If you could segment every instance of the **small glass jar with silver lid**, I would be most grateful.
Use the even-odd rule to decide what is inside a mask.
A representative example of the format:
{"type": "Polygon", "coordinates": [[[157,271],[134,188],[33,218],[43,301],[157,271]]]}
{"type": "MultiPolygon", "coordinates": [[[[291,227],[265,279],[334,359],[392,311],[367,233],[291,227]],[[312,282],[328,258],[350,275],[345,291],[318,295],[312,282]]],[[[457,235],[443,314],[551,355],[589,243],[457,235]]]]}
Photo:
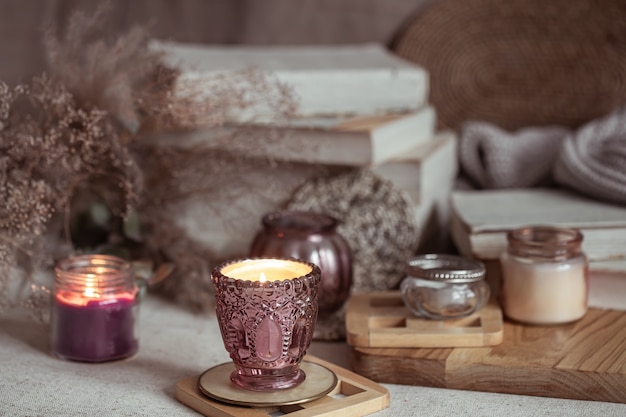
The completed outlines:
{"type": "Polygon", "coordinates": [[[482,262],[455,255],[441,254],[424,254],[411,259],[406,263],[406,275],[400,286],[403,301],[413,314],[419,317],[437,320],[450,319],[462,317],[472,314],[486,305],[490,296],[490,289],[488,284],[485,280],[485,267],[482,262]]]}

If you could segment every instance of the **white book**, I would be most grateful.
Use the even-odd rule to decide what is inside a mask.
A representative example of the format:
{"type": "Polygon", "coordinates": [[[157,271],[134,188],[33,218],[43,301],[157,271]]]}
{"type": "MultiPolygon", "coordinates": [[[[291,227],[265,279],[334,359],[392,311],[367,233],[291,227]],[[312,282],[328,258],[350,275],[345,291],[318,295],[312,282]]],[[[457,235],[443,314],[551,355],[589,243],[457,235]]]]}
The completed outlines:
{"type": "MultiPolygon", "coordinates": [[[[298,117],[345,114],[350,115],[413,111],[421,107],[427,102],[429,82],[428,73],[423,67],[397,56],[383,45],[375,43],[346,45],[292,46],[262,46],[242,45],[224,46],[154,41],[151,48],[164,52],[164,62],[181,70],[180,78],[178,94],[187,95],[186,88],[190,85],[196,86],[194,94],[211,87],[216,75],[253,68],[266,72],[279,81],[292,88],[298,101],[298,117]]],[[[257,118],[272,117],[268,109],[254,108],[257,118]]],[[[238,115],[247,120],[251,115],[245,111],[238,115]]]]}
{"type": "Polygon", "coordinates": [[[506,234],[509,230],[528,225],[548,225],[578,228],[583,234],[582,249],[592,261],[626,258],[626,207],[596,201],[568,191],[557,189],[529,188],[521,189],[467,191],[455,191],[451,198],[452,215],[451,222],[451,235],[459,251],[464,255],[486,260],[498,258],[507,245],[506,234]]]}
{"type": "Polygon", "coordinates": [[[400,115],[372,116],[358,116],[350,118],[320,118],[290,121],[285,124],[262,123],[258,124],[227,125],[161,135],[150,139],[161,146],[198,149],[227,146],[234,146],[239,149],[255,149],[259,152],[278,160],[334,165],[357,166],[368,166],[381,163],[430,141],[434,135],[436,119],[435,108],[427,105],[414,112],[400,115]]]}
{"type": "Polygon", "coordinates": [[[390,181],[408,193],[416,205],[421,203],[435,193],[436,190],[442,187],[449,188],[458,172],[457,151],[457,135],[452,131],[438,131],[431,140],[396,155],[391,159],[383,163],[372,166],[372,171],[380,177],[390,181]]]}
{"type": "MultiPolygon", "coordinates": [[[[307,182],[325,173],[325,169],[309,164],[288,164],[275,167],[269,165],[265,166],[253,166],[223,181],[222,187],[239,191],[228,193],[209,194],[188,198],[179,202],[172,210],[178,214],[172,219],[188,238],[204,247],[219,259],[223,260],[246,256],[256,233],[262,229],[262,216],[284,207],[291,199],[295,191],[307,182]]],[[[336,174],[331,170],[329,174],[336,174]]]]}
{"type": "Polygon", "coordinates": [[[378,176],[391,182],[397,187],[405,191],[410,197],[414,205],[413,210],[418,231],[416,245],[419,249],[427,246],[433,248],[441,248],[447,243],[450,214],[450,197],[458,171],[457,148],[457,135],[452,131],[441,131],[436,133],[432,140],[382,164],[372,166],[372,171],[378,176]]]}
{"type": "Polygon", "coordinates": [[[589,269],[589,298],[588,302],[590,307],[594,307],[608,309],[614,309],[626,311],[626,259],[618,260],[590,262],[589,269]]]}
{"type": "MultiPolygon", "coordinates": [[[[237,256],[245,255],[254,236],[261,227],[261,216],[285,206],[299,187],[322,174],[319,167],[311,164],[294,163],[276,167],[256,167],[232,179],[232,184],[223,185],[235,187],[241,182],[253,187],[255,192],[235,194],[222,204],[228,209],[219,216],[215,215],[214,205],[210,205],[202,198],[180,202],[176,209],[179,214],[175,220],[190,238],[208,248],[218,256],[225,259],[237,256]]],[[[417,244],[423,244],[446,232],[449,213],[449,196],[457,170],[456,147],[456,135],[450,131],[437,133],[428,144],[413,149],[402,156],[378,166],[368,168],[376,170],[379,175],[410,195],[414,203],[413,209],[418,230],[417,244]]],[[[343,173],[356,167],[337,166],[323,168],[328,176],[343,173]]]]}

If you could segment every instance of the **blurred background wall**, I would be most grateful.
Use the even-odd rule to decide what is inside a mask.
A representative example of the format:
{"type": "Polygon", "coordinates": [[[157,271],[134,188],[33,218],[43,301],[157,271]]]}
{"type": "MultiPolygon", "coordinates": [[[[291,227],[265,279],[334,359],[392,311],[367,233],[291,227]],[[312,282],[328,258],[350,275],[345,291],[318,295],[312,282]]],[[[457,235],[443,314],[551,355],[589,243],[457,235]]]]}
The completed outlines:
{"type": "MultiPolygon", "coordinates": [[[[112,11],[106,29],[114,33],[135,24],[150,24],[152,33],[157,38],[189,42],[216,44],[318,44],[380,42],[388,44],[407,20],[432,0],[189,0],[111,0],[112,11]]],[[[71,12],[78,9],[93,10],[100,2],[93,0],[0,0],[0,80],[12,85],[42,71],[45,65],[42,47],[43,27],[48,25],[56,30],[62,30],[71,12]]]]}

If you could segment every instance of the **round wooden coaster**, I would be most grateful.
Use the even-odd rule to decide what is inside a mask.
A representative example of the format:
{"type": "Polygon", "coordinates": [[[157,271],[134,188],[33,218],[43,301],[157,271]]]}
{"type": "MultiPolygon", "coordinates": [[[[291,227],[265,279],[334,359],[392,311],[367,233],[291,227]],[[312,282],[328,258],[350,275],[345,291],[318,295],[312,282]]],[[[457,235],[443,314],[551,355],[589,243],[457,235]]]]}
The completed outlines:
{"type": "Polygon", "coordinates": [[[204,395],[219,401],[232,404],[253,407],[265,407],[298,404],[315,400],[322,397],[334,389],[338,381],[337,377],[333,371],[321,365],[303,360],[300,367],[307,377],[301,384],[293,388],[268,392],[259,392],[244,389],[230,382],[230,375],[235,369],[234,363],[230,362],[213,367],[204,372],[198,379],[198,388],[204,395]]]}

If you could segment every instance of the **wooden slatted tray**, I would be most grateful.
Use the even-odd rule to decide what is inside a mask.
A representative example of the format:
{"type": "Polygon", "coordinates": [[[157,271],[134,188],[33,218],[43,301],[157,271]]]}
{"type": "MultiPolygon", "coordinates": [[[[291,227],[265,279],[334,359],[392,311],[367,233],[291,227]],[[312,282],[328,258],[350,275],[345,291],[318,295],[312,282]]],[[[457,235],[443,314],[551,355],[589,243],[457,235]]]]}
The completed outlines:
{"type": "Polygon", "coordinates": [[[377,382],[538,396],[626,403],[626,312],[594,309],[590,309],[585,317],[576,323],[557,326],[527,326],[505,321],[503,343],[492,347],[456,348],[435,349],[431,348],[352,348],[352,368],[357,372],[377,382]]]}
{"type": "Polygon", "coordinates": [[[354,347],[389,347],[402,348],[425,347],[463,347],[492,346],[501,343],[503,338],[503,324],[502,313],[497,303],[492,302],[474,314],[460,319],[440,321],[416,318],[404,304],[399,291],[389,291],[385,292],[375,292],[353,295],[349,301],[346,314],[347,343],[354,347]]]}
{"type": "Polygon", "coordinates": [[[361,417],[381,410],[388,407],[390,399],[388,390],[382,386],[364,377],[311,355],[306,355],[305,360],[322,365],[334,372],[339,380],[336,387],[324,397],[307,403],[280,407],[254,408],[227,404],[208,398],[199,391],[197,385],[199,375],[180,380],[176,386],[176,398],[184,404],[208,417],[226,417],[230,416],[243,417],[269,417],[278,413],[290,414],[301,417],[341,415],[347,417],[361,417]]]}

